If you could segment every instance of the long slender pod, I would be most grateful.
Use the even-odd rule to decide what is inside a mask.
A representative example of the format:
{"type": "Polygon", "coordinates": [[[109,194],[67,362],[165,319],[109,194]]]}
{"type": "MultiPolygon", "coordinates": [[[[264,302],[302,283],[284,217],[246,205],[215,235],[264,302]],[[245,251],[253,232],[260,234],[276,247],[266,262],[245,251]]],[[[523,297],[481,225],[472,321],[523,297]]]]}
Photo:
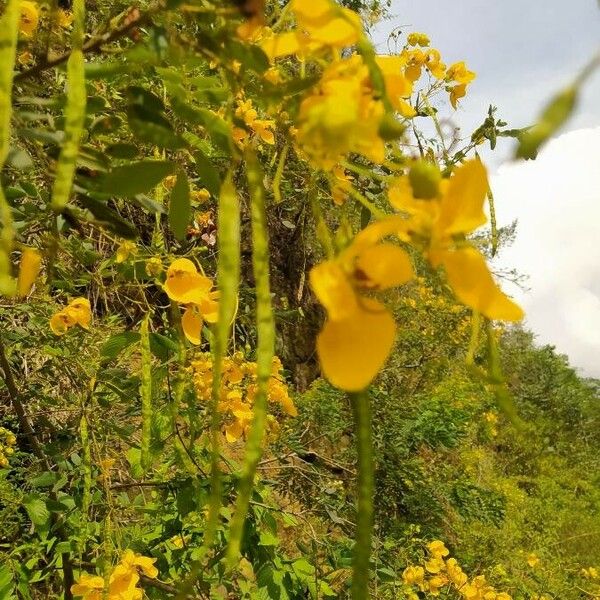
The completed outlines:
{"type": "Polygon", "coordinates": [[[87,98],[85,80],[83,45],[85,17],[85,0],[74,0],[73,5],[74,26],[72,36],[72,51],[67,63],[67,101],[65,109],[65,121],[64,138],[56,169],[56,174],[53,186],[51,205],[53,210],[58,213],[62,211],[68,202],[72,187],[75,172],[76,162],[85,120],[87,98]]]}
{"type": "MultiPolygon", "coordinates": [[[[2,170],[9,152],[10,140],[10,127],[12,112],[12,101],[13,67],[15,61],[20,13],[19,0],[8,0],[5,7],[3,16],[0,20],[0,171],[2,170]]],[[[0,184],[0,222],[2,227],[0,231],[0,294],[11,295],[16,291],[16,282],[12,276],[11,269],[10,254],[12,249],[14,235],[11,210],[0,184]]]]}
{"type": "Polygon", "coordinates": [[[275,334],[270,288],[269,265],[269,247],[265,205],[265,192],[263,182],[263,173],[253,149],[248,149],[245,155],[248,186],[250,194],[253,249],[252,255],[256,292],[256,318],[258,342],[257,347],[257,391],[253,406],[254,415],[247,442],[243,469],[238,488],[238,495],[234,514],[231,525],[229,544],[226,557],[226,561],[229,567],[233,567],[237,562],[240,550],[244,525],[249,505],[258,463],[261,457],[267,417],[267,392],[274,352],[275,334]]]}

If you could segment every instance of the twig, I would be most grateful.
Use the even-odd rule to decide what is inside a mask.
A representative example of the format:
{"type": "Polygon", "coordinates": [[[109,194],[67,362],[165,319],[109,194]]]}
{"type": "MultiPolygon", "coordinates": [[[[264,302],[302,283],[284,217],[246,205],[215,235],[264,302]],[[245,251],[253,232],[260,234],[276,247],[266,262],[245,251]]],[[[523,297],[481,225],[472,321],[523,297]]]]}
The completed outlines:
{"type": "MultiPolygon", "coordinates": [[[[84,54],[88,54],[96,52],[100,52],[103,46],[128,35],[134,28],[138,27],[149,20],[152,14],[158,10],[162,5],[156,4],[147,11],[142,13],[136,8],[132,7],[126,16],[122,25],[103,34],[92,38],[82,46],[84,54]]],[[[33,67],[14,76],[15,82],[30,78],[44,71],[60,65],[66,62],[71,55],[70,51],[51,58],[47,58],[37,64],[33,67]]]]}

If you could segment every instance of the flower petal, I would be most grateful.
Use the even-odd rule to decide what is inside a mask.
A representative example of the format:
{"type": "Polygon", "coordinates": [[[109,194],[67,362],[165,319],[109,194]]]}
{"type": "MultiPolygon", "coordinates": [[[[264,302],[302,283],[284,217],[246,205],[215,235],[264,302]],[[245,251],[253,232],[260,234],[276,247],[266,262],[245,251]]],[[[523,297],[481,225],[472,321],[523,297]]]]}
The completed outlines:
{"type": "Polygon", "coordinates": [[[441,201],[441,212],[437,226],[440,236],[470,233],[485,223],[487,219],[483,211],[484,202],[489,189],[489,185],[486,170],[481,161],[476,159],[465,163],[458,168],[450,179],[447,190],[441,201]]]}
{"type": "Polygon", "coordinates": [[[203,321],[202,317],[195,307],[187,308],[182,317],[181,321],[183,332],[190,343],[197,345],[201,345],[201,337],[203,321]]]}
{"type": "Polygon", "coordinates": [[[169,267],[167,271],[167,278],[172,277],[178,274],[186,273],[195,274],[197,273],[197,269],[195,265],[191,260],[184,258],[180,258],[173,261],[169,267]]]}
{"type": "Polygon", "coordinates": [[[449,283],[459,301],[475,310],[480,312],[489,319],[494,319],[510,321],[520,321],[524,315],[523,310],[507,296],[502,291],[494,281],[484,258],[479,251],[472,247],[466,247],[451,251],[442,251],[439,256],[440,262],[444,265],[449,283]]]}
{"type": "Polygon", "coordinates": [[[64,311],[60,311],[52,316],[49,322],[50,328],[55,335],[59,336],[64,335],[71,326],[75,324],[74,319],[64,311]]]}
{"type": "Polygon", "coordinates": [[[311,286],[320,303],[326,308],[329,318],[335,321],[347,319],[357,311],[358,307],[356,295],[342,267],[335,261],[328,260],[316,266],[311,270],[309,278],[311,286]]]}
{"type": "Polygon", "coordinates": [[[192,303],[199,304],[209,297],[210,290],[212,287],[212,282],[208,277],[195,273],[181,272],[168,278],[163,287],[170,299],[180,303],[192,303]]]}
{"type": "MultiPolygon", "coordinates": [[[[413,276],[412,264],[408,255],[402,248],[390,243],[380,243],[361,252],[356,261],[356,272],[365,277],[367,287],[378,289],[385,289],[401,285],[410,280],[413,276]]],[[[359,279],[360,284],[363,279],[359,279]]]]}
{"type": "Polygon", "coordinates": [[[40,271],[42,256],[36,249],[30,248],[25,248],[22,254],[18,279],[17,289],[20,296],[27,296],[29,293],[40,271]]]}
{"type": "Polygon", "coordinates": [[[360,309],[350,317],[339,321],[328,320],[317,338],[317,349],[323,374],[334,386],[347,391],[359,391],[367,387],[385,363],[394,343],[396,327],[393,317],[382,304],[374,300],[362,298],[360,309]]]}

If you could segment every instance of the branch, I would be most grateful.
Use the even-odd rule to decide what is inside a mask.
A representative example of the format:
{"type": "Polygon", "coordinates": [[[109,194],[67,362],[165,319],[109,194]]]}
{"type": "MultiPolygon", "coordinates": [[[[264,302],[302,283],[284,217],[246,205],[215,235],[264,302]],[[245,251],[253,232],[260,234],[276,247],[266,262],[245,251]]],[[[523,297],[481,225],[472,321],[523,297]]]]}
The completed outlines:
{"type": "MultiPolygon", "coordinates": [[[[101,51],[103,46],[126,36],[135,28],[149,21],[153,13],[161,6],[157,4],[142,14],[137,8],[131,8],[125,17],[123,23],[119,26],[101,35],[95,36],[83,45],[83,49],[84,55],[101,51]]],[[[55,67],[66,62],[71,55],[70,51],[54,57],[45,59],[33,67],[14,76],[14,81],[17,82],[34,76],[44,71],[55,67]]]]}
{"type": "Polygon", "coordinates": [[[21,430],[23,431],[28,441],[33,454],[43,463],[47,470],[50,470],[50,466],[32,426],[26,413],[25,407],[21,400],[20,396],[10,364],[7,357],[4,344],[0,336],[0,367],[2,371],[2,377],[6,386],[12,406],[17,416],[21,430]]]}

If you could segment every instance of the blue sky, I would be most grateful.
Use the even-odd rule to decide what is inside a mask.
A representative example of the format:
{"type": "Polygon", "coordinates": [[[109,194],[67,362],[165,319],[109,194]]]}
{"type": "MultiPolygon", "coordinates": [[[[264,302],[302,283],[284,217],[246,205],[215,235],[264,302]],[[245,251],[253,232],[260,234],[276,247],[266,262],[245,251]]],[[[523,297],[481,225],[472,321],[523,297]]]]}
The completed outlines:
{"type": "MultiPolygon", "coordinates": [[[[526,325],[534,331],[539,342],[555,345],[585,375],[600,377],[600,172],[600,68],[583,88],[579,106],[568,124],[542,151],[536,161],[511,161],[514,141],[505,139],[495,153],[485,152],[500,226],[518,221],[516,239],[495,264],[497,270],[514,268],[528,277],[526,291],[502,281],[503,287],[521,303],[527,314],[526,325]]],[[[388,33],[399,25],[403,32],[420,31],[427,33],[448,64],[463,59],[478,76],[452,120],[467,136],[482,122],[490,103],[498,106],[498,115],[515,128],[530,125],[554,93],[571,82],[574,76],[600,49],[600,8],[598,0],[394,0],[390,18],[372,33],[379,52],[386,54],[388,33]]]]}

